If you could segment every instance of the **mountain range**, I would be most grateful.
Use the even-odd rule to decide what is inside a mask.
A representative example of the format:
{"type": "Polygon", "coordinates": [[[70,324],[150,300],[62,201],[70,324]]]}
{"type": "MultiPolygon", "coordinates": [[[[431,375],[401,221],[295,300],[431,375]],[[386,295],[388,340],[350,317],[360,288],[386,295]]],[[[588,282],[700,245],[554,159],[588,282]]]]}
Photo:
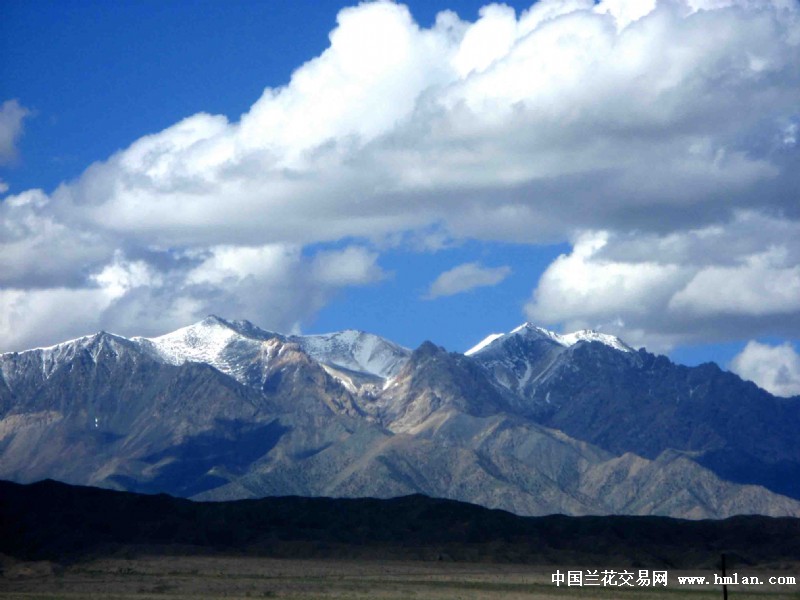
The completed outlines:
{"type": "Polygon", "coordinates": [[[0,478],[24,483],[51,478],[69,483],[136,492],[165,493],[200,500],[226,500],[285,495],[388,498],[417,493],[504,509],[521,515],[596,514],[660,515],[696,519],[748,514],[800,517],[800,397],[778,398],[711,363],[690,368],[630,347],[616,337],[590,331],[560,335],[527,323],[506,334],[493,334],[462,355],[426,342],[413,351],[371,334],[351,330],[325,335],[289,336],[263,330],[250,323],[213,317],[157,338],[127,338],[103,332],[49,347],[0,355],[0,478]]]}

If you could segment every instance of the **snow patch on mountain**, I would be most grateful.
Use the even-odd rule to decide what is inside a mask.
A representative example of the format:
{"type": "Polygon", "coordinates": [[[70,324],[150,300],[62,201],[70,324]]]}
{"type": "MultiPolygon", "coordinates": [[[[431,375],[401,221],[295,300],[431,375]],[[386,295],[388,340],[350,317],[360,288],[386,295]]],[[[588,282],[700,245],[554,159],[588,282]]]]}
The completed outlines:
{"type": "Polygon", "coordinates": [[[572,346],[582,341],[591,342],[598,342],[622,352],[634,352],[634,349],[615,336],[598,332],[593,330],[583,330],[560,336],[562,343],[567,346],[572,346]]]}
{"type": "Polygon", "coordinates": [[[505,336],[507,334],[501,333],[492,333],[485,338],[480,342],[465,352],[463,353],[468,356],[469,356],[478,352],[490,344],[497,339],[505,336]]]}
{"type": "Polygon", "coordinates": [[[292,336],[291,340],[297,342],[303,351],[317,361],[350,370],[374,375],[383,379],[393,376],[401,369],[411,354],[410,350],[375,335],[355,330],[347,330],[339,332],[315,335],[292,336]]]}

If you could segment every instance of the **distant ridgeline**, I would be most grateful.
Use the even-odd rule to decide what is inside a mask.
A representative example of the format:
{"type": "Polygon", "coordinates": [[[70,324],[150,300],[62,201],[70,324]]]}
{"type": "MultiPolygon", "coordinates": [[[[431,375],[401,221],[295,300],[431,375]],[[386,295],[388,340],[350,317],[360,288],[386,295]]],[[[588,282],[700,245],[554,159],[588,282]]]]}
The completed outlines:
{"type": "Polygon", "coordinates": [[[725,552],[730,566],[776,565],[800,561],[800,519],[751,516],[717,520],[691,521],[659,517],[570,517],[564,516],[524,517],[460,502],[415,495],[386,500],[279,497],[257,500],[200,503],[161,495],[140,495],[45,481],[29,485],[0,482],[0,553],[24,560],[49,560],[67,562],[99,557],[197,553],[303,558],[447,560],[644,568],[717,568],[721,552],[725,552]]]}
{"type": "Polygon", "coordinates": [[[560,335],[526,323],[509,333],[492,335],[465,354],[450,353],[428,341],[413,351],[371,334],[351,330],[324,335],[288,336],[263,330],[248,322],[211,318],[157,338],[126,338],[103,332],[50,347],[0,355],[0,478],[23,483],[50,478],[68,483],[144,493],[164,493],[199,500],[230,500],[285,495],[388,498],[416,494],[458,500],[524,515],[658,515],[694,519],[725,518],[736,514],[800,517],[800,398],[778,398],[711,363],[690,368],[630,347],[614,336],[588,331],[560,335]]]}

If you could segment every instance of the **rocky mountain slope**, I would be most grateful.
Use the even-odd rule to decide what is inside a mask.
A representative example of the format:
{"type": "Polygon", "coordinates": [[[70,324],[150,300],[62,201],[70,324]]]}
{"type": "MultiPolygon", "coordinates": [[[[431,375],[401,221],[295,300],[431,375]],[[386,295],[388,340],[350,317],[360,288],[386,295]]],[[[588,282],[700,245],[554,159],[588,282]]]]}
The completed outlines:
{"type": "Polygon", "coordinates": [[[0,477],[26,483],[48,477],[71,483],[214,500],[280,495],[393,497],[413,493],[462,500],[523,514],[629,514],[705,518],[751,513],[800,516],[800,502],[770,491],[742,465],[777,465],[775,481],[791,491],[781,473],[798,465],[797,444],[787,433],[797,422],[798,399],[781,400],[714,367],[690,369],[628,347],[615,338],[585,331],[565,337],[526,325],[463,356],[426,343],[413,352],[370,334],[352,331],[316,336],[286,336],[262,330],[247,322],[212,318],[157,338],[121,338],[104,332],[48,348],[0,355],[0,477]],[[753,418],[756,403],[780,414],[753,418]],[[760,440],[739,438],[768,430],[777,435],[760,440]]]}
{"type": "Polygon", "coordinates": [[[800,398],[778,398],[711,363],[692,368],[674,364],[665,357],[631,349],[615,338],[591,332],[580,332],[590,343],[567,342],[531,325],[525,325],[473,352],[470,356],[490,371],[499,386],[512,392],[518,400],[516,410],[542,424],[599,446],[615,454],[630,452],[653,459],[666,450],[674,449],[691,453],[696,461],[726,479],[765,486],[774,491],[800,498],[800,398]]]}

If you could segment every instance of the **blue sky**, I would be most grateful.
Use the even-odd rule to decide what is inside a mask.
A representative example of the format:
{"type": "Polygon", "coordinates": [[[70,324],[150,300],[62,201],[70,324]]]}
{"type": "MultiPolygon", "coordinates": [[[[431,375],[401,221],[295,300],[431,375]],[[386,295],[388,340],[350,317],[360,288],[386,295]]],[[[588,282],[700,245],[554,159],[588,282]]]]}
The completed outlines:
{"type": "Polygon", "coordinates": [[[278,330],[327,331],[351,327],[371,331],[412,347],[427,339],[461,352],[487,335],[530,320],[557,330],[595,327],[688,364],[714,360],[779,393],[800,393],[797,341],[800,328],[800,216],[797,133],[800,120],[800,12],[795,2],[766,2],[757,10],[742,3],[569,2],[513,3],[482,8],[483,2],[368,3],[349,8],[347,2],[52,2],[8,0],[0,24],[0,327],[1,351],[48,344],[103,328],[128,335],[165,333],[211,312],[278,330]]]}

